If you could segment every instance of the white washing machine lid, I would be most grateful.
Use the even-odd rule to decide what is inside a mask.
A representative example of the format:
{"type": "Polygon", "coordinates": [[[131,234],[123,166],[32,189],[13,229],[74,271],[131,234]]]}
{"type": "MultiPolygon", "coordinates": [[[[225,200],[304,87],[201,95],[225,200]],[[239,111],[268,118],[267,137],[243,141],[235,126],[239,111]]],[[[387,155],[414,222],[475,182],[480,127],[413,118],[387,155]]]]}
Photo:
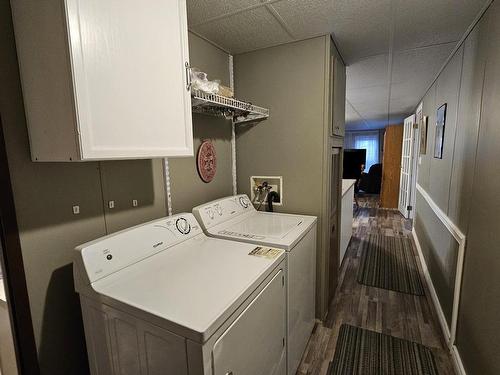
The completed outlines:
{"type": "Polygon", "coordinates": [[[249,244],[238,243],[211,238],[202,234],[181,244],[177,245],[96,282],[91,285],[96,292],[166,320],[172,324],[172,331],[201,343],[205,342],[270,273],[284,257],[282,252],[274,260],[248,254],[256,247],[249,244]]]}
{"type": "Polygon", "coordinates": [[[264,212],[256,212],[242,216],[207,229],[205,230],[210,236],[227,239],[281,248],[289,251],[300,241],[316,222],[316,217],[264,212]]]}
{"type": "Polygon", "coordinates": [[[316,223],[317,218],[313,216],[263,212],[255,210],[248,197],[243,194],[224,198],[195,207],[193,213],[204,231],[210,236],[277,247],[290,251],[295,245],[311,228],[316,223]]]}

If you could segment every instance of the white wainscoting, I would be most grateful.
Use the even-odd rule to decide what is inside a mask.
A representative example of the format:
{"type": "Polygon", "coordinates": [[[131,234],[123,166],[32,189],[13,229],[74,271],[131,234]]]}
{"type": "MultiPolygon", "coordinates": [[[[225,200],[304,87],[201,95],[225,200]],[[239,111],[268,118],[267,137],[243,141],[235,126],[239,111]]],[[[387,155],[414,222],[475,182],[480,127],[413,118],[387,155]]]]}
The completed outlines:
{"type": "Polygon", "coordinates": [[[460,300],[462,276],[466,241],[466,237],[455,224],[438,206],[421,186],[417,183],[417,189],[434,213],[440,220],[457,242],[459,246],[457,261],[455,280],[453,305],[451,326],[449,327],[435,289],[425,261],[420,243],[414,228],[413,227],[412,233],[419,255],[425,279],[430,291],[432,300],[436,308],[441,328],[446,339],[453,358],[455,369],[458,374],[462,375],[466,374],[457,348],[455,344],[459,304],[460,300]]]}

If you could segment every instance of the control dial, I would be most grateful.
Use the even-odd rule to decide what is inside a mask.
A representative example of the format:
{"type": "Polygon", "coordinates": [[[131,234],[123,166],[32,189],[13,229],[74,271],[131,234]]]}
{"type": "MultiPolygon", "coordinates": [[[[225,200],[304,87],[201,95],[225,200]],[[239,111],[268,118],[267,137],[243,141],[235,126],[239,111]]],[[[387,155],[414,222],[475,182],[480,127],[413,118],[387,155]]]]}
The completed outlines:
{"type": "Polygon", "coordinates": [[[191,229],[191,225],[190,224],[185,218],[182,217],[176,220],[176,227],[179,232],[183,234],[187,234],[189,233],[191,229]]]}
{"type": "Polygon", "coordinates": [[[249,204],[248,200],[244,197],[240,197],[239,200],[240,205],[244,208],[248,208],[249,204]]]}

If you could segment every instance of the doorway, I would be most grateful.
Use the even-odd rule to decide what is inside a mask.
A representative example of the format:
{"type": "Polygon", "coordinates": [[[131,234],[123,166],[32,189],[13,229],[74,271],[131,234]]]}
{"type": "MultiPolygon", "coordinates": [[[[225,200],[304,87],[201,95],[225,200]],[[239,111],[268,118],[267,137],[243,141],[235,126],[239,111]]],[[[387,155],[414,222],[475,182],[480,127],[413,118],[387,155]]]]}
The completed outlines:
{"type": "Polygon", "coordinates": [[[414,165],[413,160],[416,153],[416,147],[415,143],[416,135],[416,115],[411,115],[404,120],[403,137],[401,157],[401,162],[400,183],[399,192],[398,209],[405,218],[411,218],[413,209],[412,202],[415,187],[413,186],[414,178],[413,179],[414,165]]]}
{"type": "Polygon", "coordinates": [[[0,367],[1,375],[31,374],[36,375],[40,373],[32,322],[23,261],[15,208],[2,123],[0,117],[0,267],[2,275],[0,295],[4,300],[0,300],[0,367]]]}

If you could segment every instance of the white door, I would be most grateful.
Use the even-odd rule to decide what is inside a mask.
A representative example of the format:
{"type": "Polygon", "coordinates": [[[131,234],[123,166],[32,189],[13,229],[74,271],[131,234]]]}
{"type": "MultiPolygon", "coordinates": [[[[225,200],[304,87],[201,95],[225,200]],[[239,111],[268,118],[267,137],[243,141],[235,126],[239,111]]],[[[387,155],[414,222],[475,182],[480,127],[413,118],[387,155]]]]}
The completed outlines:
{"type": "Polygon", "coordinates": [[[398,207],[403,216],[407,218],[409,217],[409,208],[411,200],[412,165],[413,143],[414,134],[415,114],[405,119],[404,126],[402,150],[401,163],[400,183],[399,202],[398,207]]]}

